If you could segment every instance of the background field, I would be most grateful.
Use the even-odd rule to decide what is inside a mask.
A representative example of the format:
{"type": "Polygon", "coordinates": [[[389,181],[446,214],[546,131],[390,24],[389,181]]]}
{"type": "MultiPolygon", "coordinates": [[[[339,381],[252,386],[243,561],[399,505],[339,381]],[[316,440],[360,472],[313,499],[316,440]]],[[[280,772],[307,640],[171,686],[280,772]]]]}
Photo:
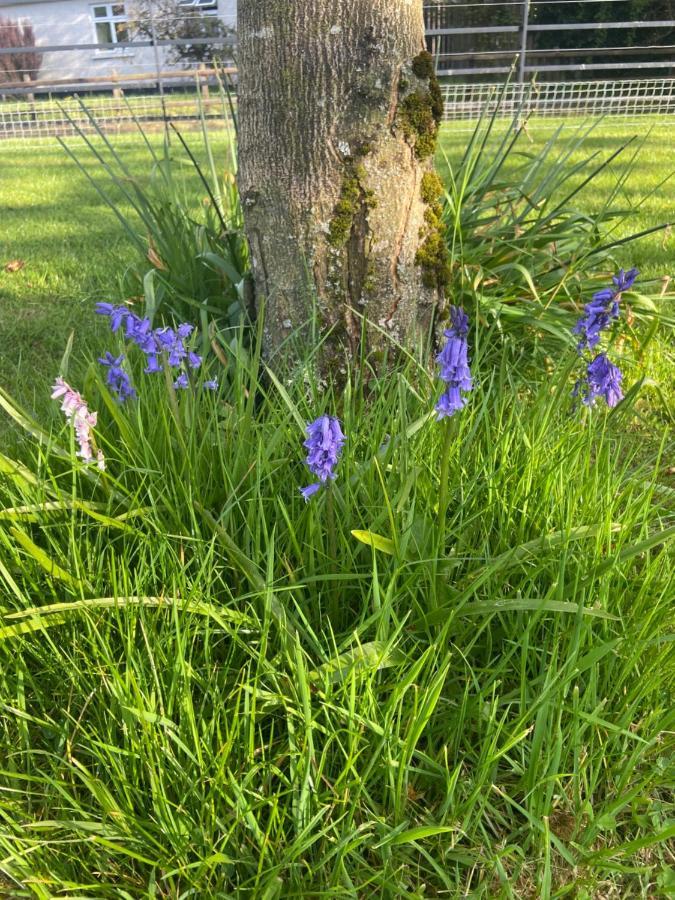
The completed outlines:
{"type": "MultiPolygon", "coordinates": [[[[71,330],[76,332],[74,364],[82,353],[96,351],[104,330],[91,314],[95,300],[120,296],[120,280],[133,255],[118,220],[61,147],[51,140],[36,146],[13,142],[0,145],[0,189],[3,210],[0,233],[0,384],[37,411],[45,411],[45,385],[53,376],[71,330]],[[15,259],[24,260],[24,268],[8,274],[3,266],[15,259]]],[[[609,119],[598,123],[593,134],[584,141],[584,147],[569,159],[572,165],[593,151],[601,161],[628,142],[632,142],[580,197],[580,206],[590,214],[601,206],[606,195],[638,154],[637,162],[622,192],[626,207],[635,211],[617,237],[675,220],[675,183],[663,181],[674,167],[668,119],[641,120],[630,123],[609,119]]],[[[623,266],[637,265],[643,273],[643,289],[650,279],[656,283],[675,274],[675,237],[669,228],[626,248],[618,261],[623,266]]],[[[561,123],[566,136],[590,123],[531,121],[518,158],[512,159],[512,166],[542,146],[561,123]]],[[[458,160],[471,136],[467,123],[454,123],[444,126],[438,163],[441,168],[458,160]]],[[[150,178],[151,158],[141,139],[123,138],[115,143],[132,173],[142,179],[150,178]]],[[[198,134],[190,137],[196,156],[203,161],[203,150],[198,134]]],[[[91,156],[82,155],[83,164],[93,172],[97,165],[91,156]]],[[[213,143],[216,155],[223,144],[214,128],[213,143]]],[[[80,144],[71,138],[70,145],[80,152],[80,144]]],[[[105,182],[104,172],[97,175],[105,182]]]]}

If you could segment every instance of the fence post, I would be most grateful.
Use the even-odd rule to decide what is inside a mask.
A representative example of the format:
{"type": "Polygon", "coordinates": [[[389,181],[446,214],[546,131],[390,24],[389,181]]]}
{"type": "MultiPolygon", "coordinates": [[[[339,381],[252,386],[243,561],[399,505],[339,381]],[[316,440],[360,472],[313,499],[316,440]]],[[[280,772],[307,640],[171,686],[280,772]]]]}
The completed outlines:
{"type": "Polygon", "coordinates": [[[522,85],[525,80],[525,72],[527,49],[527,45],[529,18],[530,0],[523,0],[523,13],[521,27],[521,47],[519,59],[518,80],[522,85]]]}
{"type": "MultiPolygon", "coordinates": [[[[113,98],[118,99],[122,98],[122,90],[117,86],[112,88],[112,94],[113,98]]],[[[119,80],[118,71],[113,68],[112,71],[111,80],[118,86],[119,80]]]]}
{"type": "MultiPolygon", "coordinates": [[[[24,72],[22,75],[22,79],[24,83],[29,83],[31,80],[29,73],[24,72]]],[[[35,103],[35,96],[31,91],[27,95],[27,101],[31,103],[35,103]]]]}
{"type": "Polygon", "coordinates": [[[198,68],[198,78],[201,88],[202,98],[206,100],[209,98],[209,94],[208,71],[206,65],[202,62],[198,68]]]}
{"type": "Polygon", "coordinates": [[[168,121],[162,76],[156,35],[155,20],[155,11],[154,0],[150,0],[151,32],[157,81],[163,113],[164,123],[168,121]]]}

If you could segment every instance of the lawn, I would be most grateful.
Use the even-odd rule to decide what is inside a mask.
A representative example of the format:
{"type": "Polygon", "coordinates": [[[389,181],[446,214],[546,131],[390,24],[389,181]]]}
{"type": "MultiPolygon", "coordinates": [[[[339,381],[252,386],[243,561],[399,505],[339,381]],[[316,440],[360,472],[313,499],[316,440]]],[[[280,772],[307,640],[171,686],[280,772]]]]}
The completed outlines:
{"type": "MultiPolygon", "coordinates": [[[[675,168],[670,119],[662,117],[628,122],[610,117],[604,120],[550,119],[531,120],[527,126],[527,138],[520,143],[520,152],[511,159],[511,166],[515,167],[529,155],[535,155],[560,128],[560,140],[565,141],[594,125],[594,130],[583,140],[583,146],[569,156],[569,165],[573,166],[591,154],[597,154],[597,165],[625,146],[623,150],[607,168],[583,190],[578,199],[580,208],[592,214],[600,209],[609,193],[630,167],[632,171],[620,190],[617,206],[634,212],[613,237],[620,238],[657,226],[675,222],[675,177],[675,168]]],[[[646,278],[658,280],[675,277],[675,235],[671,227],[642,239],[625,251],[646,278]]],[[[464,123],[446,124],[441,136],[440,170],[444,167],[443,152],[451,164],[460,158],[470,136],[464,123]]],[[[570,180],[570,189],[578,186],[582,180],[581,176],[570,180]]],[[[499,137],[503,134],[504,127],[498,129],[499,137]]]]}
{"type": "MultiPolygon", "coordinates": [[[[44,412],[44,386],[52,380],[71,331],[78,337],[74,363],[86,346],[87,355],[98,350],[102,329],[92,314],[94,301],[121,297],[123,274],[134,257],[117,218],[61,147],[50,138],[42,145],[0,144],[0,179],[4,205],[0,239],[2,254],[0,274],[0,331],[4,349],[0,357],[0,383],[31,407],[44,412]],[[6,272],[5,266],[14,259],[25,263],[18,272],[6,272]]],[[[152,161],[141,138],[120,140],[116,145],[129,170],[144,181],[149,179],[152,161]]],[[[82,162],[91,171],[99,171],[95,160],[83,153],[82,162]]],[[[121,209],[128,209],[121,197],[121,209]]],[[[158,147],[161,139],[153,138],[158,147]]]]}
{"type": "MultiPolygon", "coordinates": [[[[143,343],[92,312],[95,301],[127,297],[126,271],[140,256],[109,209],[60,147],[0,147],[0,171],[10,210],[3,221],[2,263],[20,258],[26,265],[0,277],[0,406],[31,434],[13,459],[6,440],[0,453],[0,896],[25,897],[386,898],[666,898],[674,886],[672,609],[675,592],[674,544],[672,295],[658,296],[675,269],[669,231],[616,247],[610,271],[573,271],[572,286],[607,285],[614,267],[642,269],[638,291],[625,291],[607,352],[624,368],[624,403],[587,409],[569,396],[581,363],[568,338],[578,297],[533,322],[517,318],[530,296],[509,258],[512,221],[501,268],[474,289],[474,268],[490,269],[495,243],[475,238],[464,304],[471,324],[450,336],[469,356],[474,388],[465,388],[466,408],[439,422],[433,409],[441,388],[431,356],[409,354],[390,372],[356,366],[345,388],[318,380],[309,361],[289,380],[264,370],[255,334],[223,325],[209,332],[214,349],[179,392],[166,356],[165,379],[149,372],[143,343]],[[75,460],[75,437],[48,392],[71,331],[76,332],[67,374],[99,415],[94,430],[105,468],[75,460]],[[347,439],[331,480],[306,503],[298,490],[310,481],[303,444],[307,423],[322,415],[339,416],[347,439]],[[120,405],[89,358],[103,348],[122,353],[139,397],[120,405]],[[639,291],[659,301],[664,325],[641,305],[639,291]],[[11,393],[37,413],[34,422],[12,403],[11,393]],[[221,383],[213,392],[203,382],[216,373],[221,383]]],[[[659,185],[670,165],[664,124],[655,122],[621,197],[632,213],[615,238],[667,221],[675,188],[659,185]]],[[[541,297],[555,296],[560,278],[548,231],[530,253],[541,297]]],[[[596,213],[625,171],[617,161],[577,201],[588,214],[596,213]]],[[[644,127],[607,122],[588,140],[606,156],[644,127]]],[[[147,149],[127,139],[115,142],[132,174],[150,179],[147,149]]],[[[454,168],[469,135],[449,124],[441,146],[454,168]]],[[[535,151],[552,135],[551,122],[531,123],[523,151],[535,151]]],[[[176,283],[189,268],[178,251],[159,260],[176,283]]],[[[560,244],[590,247],[568,223],[560,229],[560,244]]],[[[203,190],[186,168],[190,202],[203,207],[203,190]]],[[[182,221],[179,250],[193,238],[192,222],[182,221]]]]}
{"type": "MultiPolygon", "coordinates": [[[[90,314],[95,300],[120,297],[120,282],[130,259],[129,246],[117,219],[60,146],[50,139],[39,146],[18,143],[0,144],[0,179],[3,201],[3,219],[0,225],[0,333],[4,350],[0,357],[0,383],[34,409],[44,410],[44,384],[51,379],[70,332],[78,333],[76,359],[86,345],[88,354],[97,347],[102,328],[90,314]],[[20,271],[9,273],[3,267],[16,258],[26,263],[20,271]]],[[[628,223],[622,226],[617,238],[675,220],[675,186],[657,187],[674,166],[666,123],[658,120],[627,124],[612,119],[599,125],[584,147],[570,159],[573,164],[590,151],[604,159],[636,135],[638,139],[582,194],[580,205],[591,213],[597,209],[631,160],[633,146],[640,146],[638,162],[621,193],[626,207],[635,210],[628,223]]],[[[668,229],[640,240],[622,255],[622,264],[636,264],[643,273],[643,282],[675,276],[675,235],[668,229]]],[[[134,174],[147,179],[150,167],[149,154],[141,139],[124,138],[115,141],[121,155],[134,174]]],[[[444,126],[441,146],[451,162],[461,154],[469,136],[465,123],[444,126]]],[[[531,143],[525,142],[522,151],[538,149],[550,137],[557,123],[542,119],[528,126],[531,143]]],[[[203,152],[198,137],[193,136],[194,151],[203,162],[203,152]]],[[[93,172],[96,168],[95,161],[83,154],[83,163],[93,172]]],[[[579,125],[564,122],[565,136],[579,125]]],[[[214,146],[218,148],[218,134],[214,134],[214,146]]]]}

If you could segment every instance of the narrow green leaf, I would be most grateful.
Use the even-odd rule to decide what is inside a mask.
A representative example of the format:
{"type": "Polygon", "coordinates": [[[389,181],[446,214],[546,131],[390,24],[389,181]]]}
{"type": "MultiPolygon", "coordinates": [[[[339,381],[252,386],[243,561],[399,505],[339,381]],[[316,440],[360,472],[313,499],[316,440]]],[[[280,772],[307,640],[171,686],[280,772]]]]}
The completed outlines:
{"type": "Polygon", "coordinates": [[[385,537],[370,531],[364,530],[352,530],[351,533],[356,539],[365,544],[390,555],[395,555],[395,545],[393,541],[385,537]]]}
{"type": "Polygon", "coordinates": [[[395,846],[409,843],[420,840],[440,834],[458,832],[458,826],[453,826],[430,825],[411,828],[397,834],[390,840],[386,840],[377,846],[395,846]]]}
{"type": "Polygon", "coordinates": [[[333,683],[342,680],[353,671],[378,670],[402,664],[405,662],[405,655],[397,649],[389,646],[381,641],[375,641],[361,645],[334,658],[308,673],[309,679],[313,681],[322,681],[327,679],[333,683]]]}
{"type": "Polygon", "coordinates": [[[606,560],[594,570],[592,577],[596,577],[605,571],[614,567],[618,562],[622,562],[635,557],[660,544],[665,544],[675,537],[675,525],[670,528],[660,531],[637,543],[623,548],[616,556],[606,560]]]}
{"type": "MultiPolygon", "coordinates": [[[[576,614],[580,612],[585,615],[610,620],[618,620],[617,616],[611,614],[604,609],[592,607],[580,607],[577,603],[565,601],[545,600],[534,598],[520,598],[511,600],[505,600],[495,599],[494,601],[468,604],[458,611],[458,615],[465,616],[482,615],[507,611],[538,611],[576,614]]],[[[440,620],[444,621],[447,616],[447,610],[440,620]]]]}
{"type": "Polygon", "coordinates": [[[307,423],[299,411],[296,404],[292,400],[286,389],[274,373],[269,367],[265,366],[265,371],[276,388],[300,429],[304,433],[307,427],[307,423]]]}
{"type": "Polygon", "coordinates": [[[173,608],[178,605],[183,611],[212,618],[223,629],[228,630],[233,626],[253,627],[253,621],[241,611],[215,607],[210,604],[199,601],[186,601],[182,598],[167,596],[125,596],[93,598],[69,602],[61,602],[39,607],[33,607],[7,614],[0,621],[0,639],[40,630],[44,628],[62,624],[68,620],[67,613],[76,613],[90,610],[135,607],[146,607],[173,608]],[[28,620],[15,623],[13,620],[28,620]],[[12,622],[8,626],[1,622],[12,622]]]}
{"type": "Polygon", "coordinates": [[[84,587],[83,583],[76,577],[61,567],[41,548],[34,543],[29,536],[16,527],[12,526],[10,531],[17,542],[51,577],[71,585],[79,589],[84,587]]]}

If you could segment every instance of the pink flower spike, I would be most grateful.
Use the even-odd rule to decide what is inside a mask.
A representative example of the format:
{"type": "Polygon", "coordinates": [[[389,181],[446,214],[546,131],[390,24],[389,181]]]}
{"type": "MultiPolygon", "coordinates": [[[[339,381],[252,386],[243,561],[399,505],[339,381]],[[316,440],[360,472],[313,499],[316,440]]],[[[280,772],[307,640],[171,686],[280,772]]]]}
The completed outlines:
{"type": "MultiPolygon", "coordinates": [[[[61,409],[64,413],[67,420],[72,423],[79,448],[77,455],[87,462],[94,462],[93,437],[91,431],[97,423],[97,413],[89,411],[86,402],[78,392],[68,385],[63,378],[59,376],[55,380],[53,387],[52,399],[62,398],[61,409]]],[[[96,456],[97,466],[101,471],[105,471],[105,461],[102,451],[98,450],[96,456]]]]}
{"type": "Polygon", "coordinates": [[[51,394],[51,398],[55,399],[61,396],[66,393],[69,389],[63,378],[59,376],[56,379],[52,389],[53,393],[51,394]]]}

